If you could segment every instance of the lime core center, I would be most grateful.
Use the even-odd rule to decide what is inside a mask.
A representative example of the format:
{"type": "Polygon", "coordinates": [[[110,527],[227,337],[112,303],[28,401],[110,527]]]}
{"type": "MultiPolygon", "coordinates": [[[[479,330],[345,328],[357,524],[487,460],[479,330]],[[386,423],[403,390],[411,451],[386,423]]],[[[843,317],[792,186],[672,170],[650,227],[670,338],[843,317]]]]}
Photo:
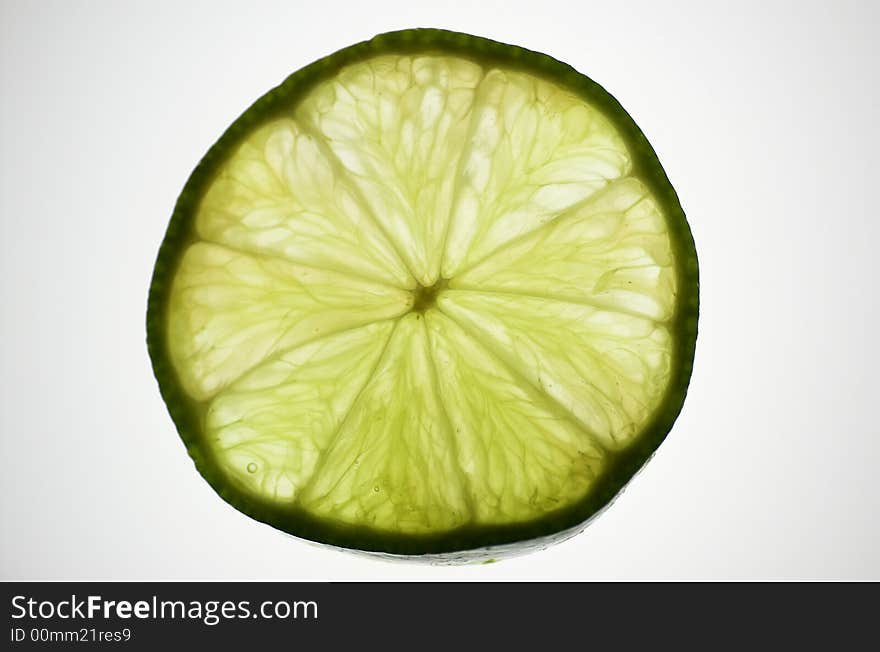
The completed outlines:
{"type": "Polygon", "coordinates": [[[436,305],[437,296],[448,287],[449,282],[448,279],[440,279],[431,286],[425,286],[419,285],[412,291],[413,297],[412,311],[421,313],[436,305]]]}

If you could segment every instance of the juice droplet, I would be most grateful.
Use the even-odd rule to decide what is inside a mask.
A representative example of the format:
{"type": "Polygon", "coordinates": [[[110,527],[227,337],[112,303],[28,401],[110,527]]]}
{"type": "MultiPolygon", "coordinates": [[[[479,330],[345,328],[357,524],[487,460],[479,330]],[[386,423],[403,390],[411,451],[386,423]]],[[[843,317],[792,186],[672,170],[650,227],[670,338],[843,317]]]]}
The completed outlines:
{"type": "Polygon", "coordinates": [[[246,468],[249,473],[254,473],[256,472],[258,467],[255,463],[252,462],[248,464],[246,468]]]}

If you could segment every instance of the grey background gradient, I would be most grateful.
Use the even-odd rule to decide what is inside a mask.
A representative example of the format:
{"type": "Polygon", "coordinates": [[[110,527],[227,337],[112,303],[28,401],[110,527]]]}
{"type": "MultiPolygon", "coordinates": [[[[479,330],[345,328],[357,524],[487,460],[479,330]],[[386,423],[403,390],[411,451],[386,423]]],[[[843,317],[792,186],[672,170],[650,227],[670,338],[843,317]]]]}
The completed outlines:
{"type": "Polygon", "coordinates": [[[878,416],[878,167],[880,99],[877,2],[445,2],[432,5],[413,2],[9,2],[0,2],[0,531],[0,579],[251,578],[280,579],[880,579],[880,420],[878,416]],[[549,550],[487,566],[440,568],[374,561],[301,543],[241,515],[218,498],[194,470],[159,396],[145,347],[144,316],[152,266],[176,197],[197,160],[249,103],[298,68],[324,55],[385,30],[431,25],[473,33],[549,53],[596,79],[621,101],[651,140],[689,215],[701,262],[702,307],[696,363],[687,403],[668,440],[615,504],[584,533],[549,550]]]}

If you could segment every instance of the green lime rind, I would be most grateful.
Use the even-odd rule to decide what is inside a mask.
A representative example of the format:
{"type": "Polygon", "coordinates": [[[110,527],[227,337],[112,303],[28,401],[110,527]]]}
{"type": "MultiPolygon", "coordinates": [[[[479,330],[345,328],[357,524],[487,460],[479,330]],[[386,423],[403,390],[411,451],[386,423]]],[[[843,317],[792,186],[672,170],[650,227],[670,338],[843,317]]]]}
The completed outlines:
{"type": "Polygon", "coordinates": [[[437,29],[413,29],[383,34],[316,61],[288,77],[281,85],[262,96],[227,129],[195,168],[179,196],[157,258],[149,292],[147,319],[147,344],[160,391],[180,435],[199,472],[225,501],[253,518],[298,537],[332,546],[393,556],[419,557],[434,562],[472,561],[540,548],[574,535],[614,499],[663,442],[682,409],[693,367],[699,308],[698,261],[691,232],[677,196],[650,144],[627,112],[606,90],[568,65],[540,53],[483,38],[437,29]],[[629,149],[634,164],[631,173],[645,183],[664,212],[675,257],[678,290],[674,315],[668,324],[673,337],[670,380],[664,397],[637,439],[623,451],[609,453],[603,473],[583,500],[530,522],[505,525],[470,525],[438,534],[391,534],[364,527],[321,520],[299,508],[284,507],[235,488],[208,447],[203,444],[202,407],[186,394],[170,360],[167,324],[171,283],[185,250],[196,240],[195,219],[198,204],[228,153],[256,128],[291,108],[319,83],[336,75],[345,66],[379,54],[410,54],[417,53],[443,53],[473,60],[481,65],[497,65],[539,76],[568,88],[605,115],[612,122],[629,149]]]}

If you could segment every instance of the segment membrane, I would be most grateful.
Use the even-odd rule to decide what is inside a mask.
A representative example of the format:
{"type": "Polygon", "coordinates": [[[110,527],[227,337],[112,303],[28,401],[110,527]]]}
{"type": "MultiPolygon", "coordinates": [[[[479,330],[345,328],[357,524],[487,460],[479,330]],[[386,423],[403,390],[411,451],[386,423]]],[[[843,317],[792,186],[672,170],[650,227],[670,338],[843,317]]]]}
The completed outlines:
{"type": "Polygon", "coordinates": [[[281,119],[261,127],[248,138],[223,165],[202,200],[197,215],[197,230],[202,239],[259,254],[269,253],[300,263],[350,273],[405,288],[414,286],[414,281],[390,244],[355,195],[354,189],[345,177],[321,151],[315,138],[305,133],[291,119],[281,119]]]}
{"type": "Polygon", "coordinates": [[[330,336],[290,351],[261,365],[215,397],[206,413],[207,442],[230,478],[249,491],[261,497],[291,502],[314,472],[317,460],[339,428],[354,401],[374,369],[391,333],[393,322],[385,321],[330,336]]]}
{"type": "Polygon", "coordinates": [[[521,293],[561,300],[584,301],[600,307],[638,314],[661,322],[671,318],[675,302],[676,285],[671,246],[664,218],[656,202],[642,182],[631,177],[615,181],[584,204],[522,238],[511,242],[453,281],[453,288],[521,293]]]}
{"type": "Polygon", "coordinates": [[[429,310],[426,316],[442,399],[455,434],[458,464],[464,474],[472,499],[475,522],[490,524],[512,523],[539,517],[583,498],[603,465],[603,453],[591,438],[551,400],[517,377],[451,320],[436,310],[429,310]]]}
{"type": "Polygon", "coordinates": [[[465,291],[447,291],[438,300],[440,309],[473,334],[520,376],[554,400],[572,415],[608,449],[621,449],[639,432],[664,392],[670,373],[670,336],[665,327],[647,319],[631,315],[600,310],[589,306],[514,295],[465,291]]]}
{"type": "Polygon", "coordinates": [[[170,294],[168,338],[172,361],[186,391],[196,400],[205,400],[271,355],[322,336],[375,321],[391,318],[407,311],[413,301],[410,293],[383,285],[359,280],[335,273],[297,265],[279,259],[255,257],[214,244],[196,243],[186,251],[175,278],[170,294]]]}
{"type": "Polygon", "coordinates": [[[480,86],[473,117],[474,125],[473,135],[463,156],[441,273],[444,278],[452,278],[508,241],[531,231],[588,197],[612,180],[624,175],[631,169],[631,159],[622,140],[607,120],[580,99],[554,84],[523,73],[495,69],[488,72],[480,86]]]}
{"type": "Polygon", "coordinates": [[[448,220],[458,160],[466,143],[475,89],[482,76],[481,67],[462,59],[431,56],[382,56],[344,68],[338,76],[321,85],[299,106],[297,118],[312,125],[354,181],[419,282],[427,287],[438,278],[442,242],[448,220]]]}

